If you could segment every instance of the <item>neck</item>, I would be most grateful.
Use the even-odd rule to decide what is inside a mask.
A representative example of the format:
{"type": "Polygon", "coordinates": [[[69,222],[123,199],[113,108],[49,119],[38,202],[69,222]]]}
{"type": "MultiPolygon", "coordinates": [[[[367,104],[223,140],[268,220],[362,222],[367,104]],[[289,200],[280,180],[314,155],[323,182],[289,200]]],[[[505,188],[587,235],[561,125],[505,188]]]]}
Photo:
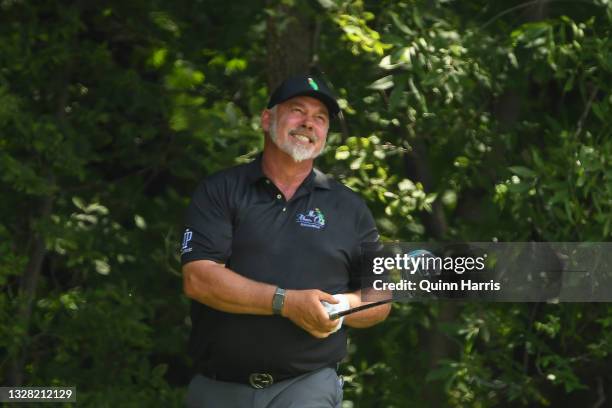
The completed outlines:
{"type": "Polygon", "coordinates": [[[297,188],[311,172],[313,167],[313,159],[297,162],[289,155],[281,150],[271,141],[266,137],[264,144],[264,148],[262,160],[262,169],[265,175],[284,193],[288,200],[293,194],[297,188]]]}

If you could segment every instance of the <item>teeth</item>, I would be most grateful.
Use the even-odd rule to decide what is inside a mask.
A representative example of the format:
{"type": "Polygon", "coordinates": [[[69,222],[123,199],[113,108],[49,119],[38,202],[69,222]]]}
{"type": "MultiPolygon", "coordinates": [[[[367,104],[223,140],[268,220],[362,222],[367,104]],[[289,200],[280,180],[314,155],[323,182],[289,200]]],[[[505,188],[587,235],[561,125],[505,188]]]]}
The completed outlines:
{"type": "Polygon", "coordinates": [[[294,135],[297,139],[303,142],[310,142],[310,139],[308,137],[301,135],[298,134],[294,135]]]}

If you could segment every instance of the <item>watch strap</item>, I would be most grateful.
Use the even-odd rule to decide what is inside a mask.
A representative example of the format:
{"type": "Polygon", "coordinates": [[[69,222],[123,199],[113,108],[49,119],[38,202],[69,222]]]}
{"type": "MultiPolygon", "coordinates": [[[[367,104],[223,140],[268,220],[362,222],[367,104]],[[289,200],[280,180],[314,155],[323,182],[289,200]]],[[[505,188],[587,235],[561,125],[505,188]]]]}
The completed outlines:
{"type": "Polygon", "coordinates": [[[282,309],[284,304],[285,296],[285,290],[279,287],[277,287],[274,294],[272,304],[273,313],[276,315],[281,315],[282,309]]]}

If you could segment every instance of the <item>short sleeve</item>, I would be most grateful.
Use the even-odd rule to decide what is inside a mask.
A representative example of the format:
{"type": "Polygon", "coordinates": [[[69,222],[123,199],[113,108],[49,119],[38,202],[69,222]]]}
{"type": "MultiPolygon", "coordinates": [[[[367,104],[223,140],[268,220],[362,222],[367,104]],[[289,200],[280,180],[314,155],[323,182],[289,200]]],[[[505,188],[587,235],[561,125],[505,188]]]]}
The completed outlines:
{"type": "Polygon", "coordinates": [[[232,233],[232,220],[229,196],[226,186],[222,182],[223,180],[208,178],[199,185],[194,194],[185,215],[185,228],[181,245],[181,261],[183,265],[189,262],[197,260],[210,260],[225,264],[231,255],[232,233]]]}
{"type": "Polygon", "coordinates": [[[363,271],[363,249],[365,245],[379,242],[380,238],[375,221],[370,211],[366,205],[362,203],[361,209],[358,215],[358,221],[356,224],[356,242],[351,257],[351,266],[349,288],[352,290],[360,289],[362,285],[363,271]]]}

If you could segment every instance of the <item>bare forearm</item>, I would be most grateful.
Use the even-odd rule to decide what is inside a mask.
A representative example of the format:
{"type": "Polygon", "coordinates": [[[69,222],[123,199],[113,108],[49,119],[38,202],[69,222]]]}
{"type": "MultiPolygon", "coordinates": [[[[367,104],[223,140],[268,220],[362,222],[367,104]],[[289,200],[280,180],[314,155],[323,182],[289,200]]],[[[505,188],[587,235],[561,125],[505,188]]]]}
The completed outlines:
{"type": "Polygon", "coordinates": [[[183,267],[184,287],[185,294],[192,299],[218,310],[231,313],[266,315],[272,315],[272,300],[276,286],[259,282],[246,278],[219,264],[209,261],[195,261],[187,264],[183,267]]]}
{"type": "MultiPolygon", "coordinates": [[[[370,327],[386,319],[391,309],[391,304],[385,304],[367,309],[362,311],[347,315],[344,321],[345,325],[355,328],[365,328],[370,327]]],[[[371,302],[361,302],[361,295],[360,291],[350,293],[346,294],[349,299],[350,306],[352,308],[366,304],[371,302]]]]}

